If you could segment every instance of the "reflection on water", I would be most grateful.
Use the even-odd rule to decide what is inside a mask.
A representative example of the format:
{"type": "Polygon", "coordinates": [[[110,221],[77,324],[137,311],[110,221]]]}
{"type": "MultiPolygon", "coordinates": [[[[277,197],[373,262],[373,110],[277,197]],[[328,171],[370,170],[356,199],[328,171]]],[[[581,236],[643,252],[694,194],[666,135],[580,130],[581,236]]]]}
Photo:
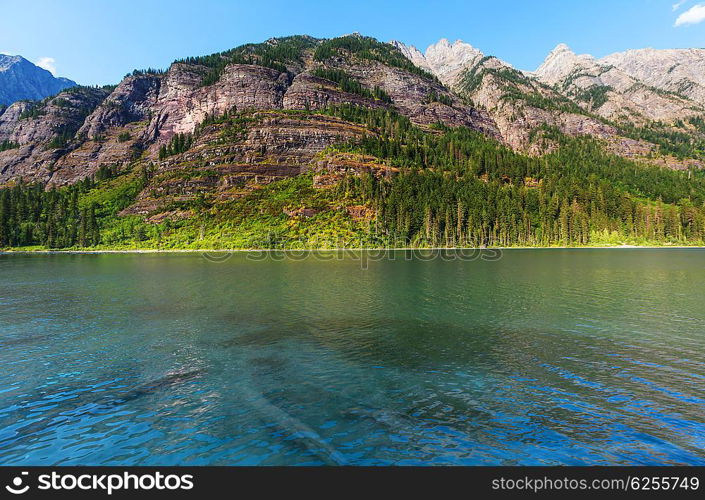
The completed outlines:
{"type": "Polygon", "coordinates": [[[371,261],[366,271],[353,260],[253,262],[240,255],[218,265],[193,255],[0,255],[0,358],[6,374],[0,390],[0,464],[264,464],[705,464],[705,252],[698,250],[508,250],[500,261],[371,261]]]}

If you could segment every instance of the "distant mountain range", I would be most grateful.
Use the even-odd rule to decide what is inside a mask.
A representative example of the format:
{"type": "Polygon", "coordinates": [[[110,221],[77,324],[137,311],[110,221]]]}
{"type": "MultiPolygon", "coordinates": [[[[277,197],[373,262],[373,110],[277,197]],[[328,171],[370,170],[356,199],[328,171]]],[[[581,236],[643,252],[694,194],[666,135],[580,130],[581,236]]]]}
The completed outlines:
{"type": "MultiPolygon", "coordinates": [[[[496,213],[498,195],[486,193],[424,208],[425,199],[396,213],[393,226],[418,237],[440,233],[467,236],[467,205],[484,198],[486,212],[476,212],[481,227],[471,227],[475,243],[554,243],[569,234],[568,241],[587,242],[593,231],[629,233],[658,240],[671,233],[661,225],[666,218],[658,203],[672,204],[671,220],[691,224],[672,231],[680,237],[705,224],[703,172],[705,161],[705,49],[632,50],[600,59],[572,52],[566,45],[558,45],[535,72],[522,71],[461,41],[441,40],[423,52],[397,41],[385,43],[357,34],[330,39],[295,36],[248,44],[220,53],[177,60],[166,71],[136,70],[117,85],[99,88],[75,86],[38,101],[16,101],[0,113],[0,186],[21,180],[51,186],[74,185],[84,179],[107,176],[136,182],[111,206],[112,216],[134,216],[155,225],[171,219],[187,225],[206,212],[218,218],[225,206],[246,199],[254,218],[266,213],[303,221],[322,213],[357,222],[392,213],[380,204],[407,168],[417,167],[435,176],[449,169],[448,179],[472,183],[471,190],[513,190],[504,208],[531,201],[532,207],[513,208],[512,216],[526,209],[525,217],[506,225],[496,213]],[[387,178],[391,186],[356,200],[334,198],[326,209],[316,197],[289,203],[253,201],[265,186],[292,179],[318,190],[337,185],[348,176],[364,178],[366,174],[387,178]],[[694,214],[675,204],[683,202],[698,208],[694,214]],[[604,205],[590,204],[596,196],[604,205]]],[[[16,82],[31,63],[4,58],[5,64],[16,82]]]]}
{"type": "MultiPolygon", "coordinates": [[[[615,138],[628,132],[641,138],[665,142],[674,132],[698,136],[703,132],[691,122],[705,113],[705,49],[637,50],[614,54],[599,60],[589,55],[577,55],[564,44],[559,44],[535,72],[518,71],[509,64],[492,56],[486,56],[479,50],[460,40],[452,43],[444,39],[428,48],[424,54],[414,47],[397,42],[391,42],[415,64],[433,73],[449,88],[470,98],[490,113],[506,141],[515,148],[530,149],[529,138],[536,127],[543,124],[553,126],[570,135],[586,133],[601,138],[615,138]],[[650,129],[634,133],[634,127],[650,129]]],[[[642,144],[630,149],[625,141],[615,141],[613,150],[630,155],[635,154],[642,144]]]]}
{"type": "Polygon", "coordinates": [[[62,90],[77,85],[74,81],[64,78],[54,77],[51,72],[39,67],[22,57],[0,54],[0,105],[8,105],[21,100],[39,100],[56,94],[62,90]]]}

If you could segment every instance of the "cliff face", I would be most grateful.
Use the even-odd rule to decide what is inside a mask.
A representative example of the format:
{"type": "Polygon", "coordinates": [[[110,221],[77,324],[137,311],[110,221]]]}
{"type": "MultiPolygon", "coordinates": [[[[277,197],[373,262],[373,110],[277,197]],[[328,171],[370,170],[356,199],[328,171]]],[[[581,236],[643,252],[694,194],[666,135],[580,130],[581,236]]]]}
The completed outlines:
{"type": "Polygon", "coordinates": [[[0,105],[8,105],[21,100],[39,100],[57,93],[65,89],[76,85],[76,83],[65,78],[56,78],[48,71],[33,64],[20,56],[12,56],[0,54],[0,105]]]}
{"type": "Polygon", "coordinates": [[[354,57],[341,61],[333,60],[324,64],[309,62],[299,73],[285,72],[255,65],[235,64],[227,66],[217,83],[203,88],[200,83],[204,68],[178,64],[172,66],[163,79],[156,101],[151,105],[152,117],[145,137],[161,145],[176,133],[189,133],[208,116],[219,115],[234,108],[238,110],[297,109],[321,109],[331,105],[352,104],[367,107],[389,107],[407,116],[416,123],[425,125],[440,122],[453,126],[467,126],[493,135],[497,132],[488,116],[464,104],[438,82],[378,62],[358,61],[354,57]],[[345,72],[368,89],[379,87],[392,99],[388,102],[344,91],[335,82],[313,75],[312,70],[321,67],[345,72]],[[447,104],[428,100],[432,93],[447,96],[453,103],[447,104]]]}
{"type": "MultiPolygon", "coordinates": [[[[157,162],[159,149],[177,134],[189,134],[208,117],[218,116],[233,110],[315,110],[334,105],[353,104],[364,107],[393,109],[421,125],[441,123],[451,126],[466,126],[500,139],[499,131],[488,114],[468,105],[432,77],[380,62],[359,57],[353,52],[343,50],[326,60],[314,60],[312,50],[302,52],[296,63],[282,68],[235,62],[225,65],[214,84],[202,85],[203,79],[212,69],[199,63],[180,62],[173,64],[165,74],[147,74],[127,77],[109,95],[96,93],[96,98],[81,105],[82,110],[90,110],[86,117],[78,112],[57,114],[53,103],[65,98],[64,93],[41,105],[41,115],[20,117],[28,104],[16,102],[0,118],[0,139],[18,143],[21,147],[0,156],[0,183],[20,178],[63,185],[92,174],[103,165],[127,165],[137,158],[157,162]],[[315,72],[322,69],[339,72],[359,84],[364,91],[347,92],[341,83],[317,76],[315,72]],[[58,129],[76,131],[61,149],[48,146],[58,129]],[[385,100],[372,96],[374,88],[385,94],[385,100]]],[[[302,129],[306,134],[297,134],[303,148],[315,153],[323,144],[330,145],[338,141],[339,137],[306,124],[302,129]],[[310,135],[311,145],[306,145],[306,135],[310,135]]],[[[288,141],[277,134],[262,133],[260,147],[279,148],[278,140],[288,141]]]]}
{"type": "Polygon", "coordinates": [[[391,98],[391,106],[408,117],[416,124],[429,125],[439,122],[452,127],[463,126],[482,132],[491,137],[499,138],[499,133],[490,116],[483,111],[468,105],[439,82],[393,67],[378,63],[363,62],[355,64],[338,63],[333,66],[346,71],[370,88],[377,86],[384,90],[391,98]]]}
{"type": "Polygon", "coordinates": [[[76,135],[82,139],[93,139],[112,129],[124,126],[131,123],[150,119],[151,109],[156,102],[161,87],[162,79],[157,76],[146,75],[148,76],[128,77],[119,84],[115,89],[86,119],[76,135]]]}
{"type": "Polygon", "coordinates": [[[234,107],[238,109],[282,109],[284,94],[290,83],[291,75],[273,69],[252,65],[233,65],[226,67],[218,82],[209,86],[199,86],[205,68],[181,64],[174,64],[162,79],[160,89],[155,101],[150,107],[152,116],[144,138],[163,143],[176,133],[189,133],[209,115],[219,115],[234,107]]]}

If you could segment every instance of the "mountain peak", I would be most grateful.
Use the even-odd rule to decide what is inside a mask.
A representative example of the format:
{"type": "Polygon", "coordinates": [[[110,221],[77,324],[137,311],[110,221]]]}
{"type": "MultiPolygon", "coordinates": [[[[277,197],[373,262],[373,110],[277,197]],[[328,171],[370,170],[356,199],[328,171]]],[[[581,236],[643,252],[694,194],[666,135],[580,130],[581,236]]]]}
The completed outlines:
{"type": "Polygon", "coordinates": [[[556,45],[556,47],[549,53],[555,55],[563,53],[567,53],[574,54],[574,53],[567,44],[563,43],[560,43],[556,45]]]}
{"type": "Polygon", "coordinates": [[[443,38],[429,46],[424,53],[412,46],[407,46],[398,42],[392,42],[405,56],[415,64],[433,73],[443,82],[447,84],[452,84],[464,69],[475,64],[484,57],[483,53],[469,44],[461,40],[450,42],[447,38],[443,38]]]}
{"type": "Polygon", "coordinates": [[[451,43],[448,39],[443,38],[436,43],[429,46],[426,50],[425,57],[430,58],[436,57],[437,58],[473,58],[480,54],[481,52],[469,44],[459,39],[451,43]]]}
{"type": "Polygon", "coordinates": [[[20,55],[12,55],[0,54],[0,104],[8,105],[19,100],[39,100],[57,93],[66,88],[74,86],[77,84],[65,78],[56,78],[47,70],[37,66],[20,55]]]}
{"type": "Polygon", "coordinates": [[[24,62],[30,63],[21,56],[17,55],[13,55],[5,54],[0,53],[0,71],[5,71],[14,65],[24,62]]]}
{"type": "Polygon", "coordinates": [[[576,66],[587,67],[595,64],[595,59],[590,55],[586,54],[578,55],[573,52],[567,44],[563,43],[559,43],[548,55],[542,64],[533,74],[548,84],[553,84],[560,80],[573,71],[576,66]]]}
{"type": "Polygon", "coordinates": [[[469,44],[461,40],[450,42],[447,38],[443,38],[429,46],[424,53],[411,45],[406,45],[397,41],[389,42],[403,53],[414,64],[434,74],[445,84],[452,84],[463,70],[475,64],[484,57],[483,53],[469,44]]]}

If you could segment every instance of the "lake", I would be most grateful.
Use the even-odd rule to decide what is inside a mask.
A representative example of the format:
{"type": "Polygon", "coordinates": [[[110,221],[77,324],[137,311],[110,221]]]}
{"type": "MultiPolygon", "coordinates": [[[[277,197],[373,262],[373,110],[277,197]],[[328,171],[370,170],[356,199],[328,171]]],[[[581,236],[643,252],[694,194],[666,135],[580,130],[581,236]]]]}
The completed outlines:
{"type": "Polygon", "coordinates": [[[511,249],[483,259],[426,258],[399,251],[363,262],[349,255],[343,258],[255,258],[245,253],[205,258],[198,254],[0,254],[0,361],[4,380],[0,388],[0,465],[398,465],[705,464],[705,250],[693,249],[511,249]]]}

